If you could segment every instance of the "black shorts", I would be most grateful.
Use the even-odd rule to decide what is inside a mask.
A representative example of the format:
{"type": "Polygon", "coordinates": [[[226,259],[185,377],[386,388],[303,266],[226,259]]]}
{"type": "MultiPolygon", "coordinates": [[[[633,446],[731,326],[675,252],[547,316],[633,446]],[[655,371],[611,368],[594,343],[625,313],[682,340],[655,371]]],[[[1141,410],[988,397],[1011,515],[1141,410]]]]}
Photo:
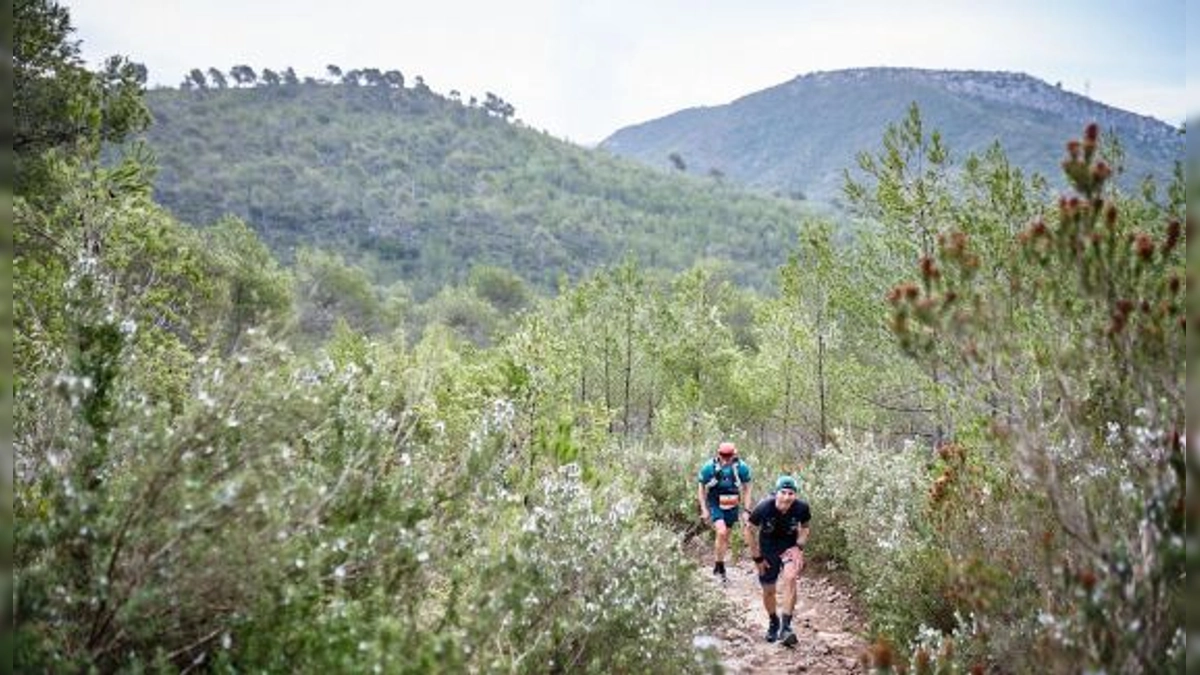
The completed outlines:
{"type": "MultiPolygon", "coordinates": [[[[766,571],[758,575],[759,583],[764,586],[775,584],[784,566],[784,553],[794,547],[789,547],[776,549],[768,547],[763,547],[762,555],[768,566],[766,571]]],[[[789,555],[789,561],[794,561],[789,555]]]]}

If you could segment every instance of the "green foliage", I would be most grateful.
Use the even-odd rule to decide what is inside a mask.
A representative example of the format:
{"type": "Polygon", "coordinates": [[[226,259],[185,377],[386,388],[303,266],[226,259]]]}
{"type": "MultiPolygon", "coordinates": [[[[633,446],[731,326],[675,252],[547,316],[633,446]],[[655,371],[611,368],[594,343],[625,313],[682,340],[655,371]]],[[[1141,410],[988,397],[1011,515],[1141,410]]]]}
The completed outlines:
{"type": "MultiPolygon", "coordinates": [[[[280,477],[279,448],[288,439],[297,442],[298,421],[312,413],[263,368],[270,353],[258,353],[230,366],[210,363],[196,378],[200,393],[179,411],[147,404],[142,394],[115,383],[109,388],[106,427],[98,428],[89,416],[90,402],[76,392],[90,389],[81,372],[64,376],[63,404],[44,409],[59,427],[56,446],[41,457],[26,456],[24,468],[36,482],[24,483],[18,493],[18,596],[24,621],[18,640],[18,662],[25,668],[55,668],[88,661],[109,669],[136,654],[149,661],[162,648],[174,661],[192,656],[187,646],[221,625],[225,607],[243,606],[276,583],[271,559],[282,545],[275,534],[290,527],[265,500],[280,477]]],[[[306,494],[303,485],[292,485],[293,499],[306,494]]]]}
{"type": "MultiPolygon", "coordinates": [[[[1196,570],[1199,562],[1195,554],[1200,548],[1200,529],[1197,524],[1200,513],[1200,490],[1185,490],[1185,517],[1187,524],[1185,539],[1187,580],[1185,584],[1185,594],[1187,598],[1195,597],[1200,588],[1196,570]]],[[[1200,204],[1200,147],[1194,137],[1188,141],[1186,180],[1185,187],[1187,201],[1186,216],[1186,230],[1189,235],[1194,233],[1200,213],[1197,209],[1200,204]]],[[[1194,393],[1188,397],[1186,413],[1194,420],[1200,419],[1200,396],[1196,396],[1200,373],[1196,365],[1200,356],[1200,338],[1194,329],[1186,338],[1187,359],[1192,365],[1187,368],[1187,387],[1194,393]]],[[[1200,452],[1192,441],[1194,437],[1189,426],[1186,452],[1186,484],[1195,484],[1200,475],[1200,452]]],[[[1189,634],[1194,635],[1200,623],[1200,616],[1190,602],[1185,612],[1185,625],[1189,634]]],[[[1187,293],[1185,303],[1188,316],[1194,317],[1200,315],[1200,294],[1187,293]]],[[[1188,270],[1196,270],[1200,264],[1200,247],[1186,248],[1186,266],[1188,270]]],[[[1195,128],[1198,116],[1194,114],[1187,124],[1195,128]]]]}
{"type": "Polygon", "coordinates": [[[522,279],[509,270],[492,266],[478,266],[471,270],[468,279],[468,284],[476,294],[504,314],[511,314],[525,308],[532,300],[530,291],[522,279]]]}
{"type": "Polygon", "coordinates": [[[842,438],[837,445],[828,446],[815,458],[809,470],[808,489],[814,511],[814,553],[844,563],[860,588],[875,630],[903,641],[914,634],[942,603],[940,583],[945,572],[942,563],[931,556],[934,550],[924,518],[925,493],[928,471],[923,453],[913,444],[898,451],[869,436],[842,438]],[[825,535],[829,529],[838,534],[825,535]]]}
{"type": "MultiPolygon", "coordinates": [[[[240,172],[202,171],[226,183],[199,189],[182,163],[165,167],[210,213],[202,230],[188,229],[151,200],[152,160],[140,151],[97,169],[86,154],[48,146],[28,156],[37,178],[14,203],[14,447],[15,669],[25,671],[314,670],[340,672],[697,672],[714,666],[692,643],[718,616],[679,542],[695,531],[695,471],[716,438],[735,438],[764,484],[778,471],[801,472],[815,515],[813,553],[851,571],[879,634],[904,646],[918,673],[986,666],[1071,672],[1079,663],[1120,672],[1165,672],[1182,659],[1182,308],[1185,292],[1180,186],[1131,196],[1109,191],[1091,131],[1066,162],[1081,194],[1055,207],[996,147],[953,172],[946,150],[924,133],[916,110],[888,138],[861,203],[877,220],[850,237],[810,220],[794,242],[791,209],[689,179],[655,177],[504,123],[512,110],[497,96],[486,113],[374,69],[329,72],[347,84],[331,86],[264,69],[260,90],[234,91],[260,79],[248,66],[235,67],[229,89],[203,70],[170,113],[188,124],[178,136],[201,168],[233,148],[210,148],[192,135],[233,143],[207,125],[268,110],[240,172]],[[376,285],[388,272],[331,243],[340,237],[392,257],[429,286],[376,285]],[[737,285],[779,264],[779,295],[759,298],[737,285]],[[287,271],[266,244],[313,241],[310,215],[324,248],[299,247],[287,271]],[[518,222],[532,225],[528,251],[506,250],[497,234],[518,222]],[[891,338],[882,292],[915,264],[922,278],[891,293],[891,338]],[[713,219],[763,227],[725,245],[713,219]],[[710,260],[642,239],[705,241],[710,260]],[[935,422],[956,442],[926,449],[935,422]],[[312,130],[355,125],[355,142],[312,130]],[[543,301],[530,292],[552,282],[559,294],[543,301]],[[403,189],[371,187],[376,175],[403,189]],[[294,145],[302,161],[278,159],[294,145]],[[1022,236],[1013,222],[1035,220],[1022,236]]],[[[80,73],[67,69],[42,84],[71,89],[80,73]]],[[[52,14],[59,27],[43,44],[62,46],[67,14],[52,14]]]]}
{"type": "Polygon", "coordinates": [[[300,328],[307,336],[326,337],[339,318],[357,330],[377,333],[395,325],[399,317],[389,317],[384,314],[384,306],[377,289],[362,269],[347,263],[340,255],[312,249],[302,249],[296,254],[296,290],[300,328]]]}
{"type": "MultiPolygon", "coordinates": [[[[13,529],[14,525],[13,498],[13,445],[14,339],[14,325],[13,280],[14,259],[13,218],[14,168],[13,145],[15,126],[13,119],[6,114],[0,122],[0,186],[0,270],[0,294],[6,301],[0,309],[0,443],[4,444],[3,458],[0,463],[3,476],[0,480],[0,531],[0,566],[6,571],[0,583],[0,616],[8,627],[16,626],[13,597],[13,529]]],[[[7,58],[0,66],[0,82],[4,87],[4,94],[0,96],[6,106],[10,103],[13,83],[13,59],[7,58]]],[[[11,664],[13,657],[13,631],[10,627],[0,639],[0,662],[11,664]]],[[[13,53],[14,38],[12,22],[7,22],[0,29],[0,43],[9,55],[13,53]]]]}
{"type": "Polygon", "coordinates": [[[13,7],[14,37],[12,54],[13,66],[13,115],[15,131],[12,145],[18,161],[17,194],[29,197],[38,186],[42,175],[41,155],[52,148],[90,158],[98,153],[101,142],[119,142],[130,134],[144,129],[151,119],[142,99],[146,69],[121,57],[109,57],[100,73],[93,73],[84,69],[77,42],[70,40],[72,29],[67,9],[47,0],[18,0],[13,7]]]}
{"type": "Polygon", "coordinates": [[[934,235],[947,219],[951,199],[945,188],[950,157],[938,131],[926,134],[919,108],[914,102],[909,107],[907,116],[900,123],[888,126],[883,135],[883,149],[877,157],[865,152],[858,155],[858,166],[871,186],[853,181],[847,171],[845,190],[847,200],[863,214],[880,222],[896,247],[902,263],[911,264],[911,260],[928,255],[932,249],[934,235]]]}
{"type": "Polygon", "coordinates": [[[473,344],[483,347],[490,345],[501,324],[500,314],[495,305],[478,296],[472,288],[447,288],[422,306],[426,324],[435,324],[444,326],[452,330],[461,338],[473,344]]]}
{"type": "Polygon", "coordinates": [[[710,435],[702,435],[699,420],[704,411],[717,402],[710,400],[706,394],[717,395],[723,390],[737,352],[728,327],[724,324],[721,309],[731,292],[729,282],[710,269],[698,266],[674,279],[668,296],[656,347],[661,355],[664,377],[673,384],[666,396],[663,416],[687,421],[678,430],[691,445],[710,435]]]}
{"type": "MultiPolygon", "coordinates": [[[[693,574],[670,534],[647,524],[622,479],[585,483],[572,455],[537,464],[524,499],[506,488],[516,412],[467,373],[486,364],[399,353],[354,334],[342,323],[323,362],[294,359],[269,341],[253,340],[228,359],[197,359],[192,378],[196,393],[177,413],[164,406],[148,408],[137,391],[119,387],[106,455],[88,464],[91,474],[105,477],[87,487],[72,477],[94,443],[84,434],[52,461],[29,468],[44,479],[24,486],[18,498],[19,588],[24,624],[17,663],[30,668],[89,662],[109,668],[141,662],[180,667],[200,660],[235,669],[276,669],[297,659],[322,667],[357,670],[379,666],[389,672],[455,672],[465,669],[542,671],[549,659],[573,670],[627,670],[642,662],[664,672],[688,671],[692,662],[691,634],[710,617],[710,599],[683,581],[693,574]],[[462,417],[456,422],[444,415],[452,405],[462,417]],[[82,620],[61,622],[68,612],[82,620]]],[[[69,397],[53,397],[59,432],[70,427],[76,405],[69,397]]]]}
{"type": "Polygon", "coordinates": [[[230,319],[223,332],[227,351],[234,351],[247,328],[257,328],[276,333],[290,324],[294,309],[292,305],[292,274],[284,270],[248,226],[238,219],[230,217],[222,219],[202,233],[214,266],[213,275],[227,286],[222,293],[232,305],[226,310],[230,319]]]}
{"type": "Polygon", "coordinates": [[[542,480],[536,505],[532,510],[510,509],[507,525],[495,529],[497,542],[484,544],[483,569],[472,571],[472,579],[487,579],[473,624],[481,636],[497,632],[511,647],[480,655],[480,663],[490,670],[593,672],[623,672],[645,668],[658,672],[689,672],[695,667],[691,643],[694,623],[712,620],[715,602],[694,579],[694,569],[678,563],[682,554],[671,533],[639,525],[639,504],[623,485],[611,485],[594,493],[581,483],[578,468],[569,465],[542,480]]]}
{"type": "Polygon", "coordinates": [[[892,428],[927,429],[929,416],[921,408],[920,374],[893,347],[890,335],[881,329],[877,305],[887,277],[871,257],[876,238],[866,235],[854,241],[838,241],[833,223],[812,219],[801,226],[801,235],[788,261],[779,271],[779,295],[763,303],[755,322],[758,348],[752,373],[742,388],[762,387],[766,408],[757,413],[766,420],[778,420],[778,426],[763,422],[780,439],[772,443],[799,459],[822,447],[839,431],[892,428]]]}
{"type": "MultiPolygon", "coordinates": [[[[0,558],[5,574],[0,583],[0,614],[8,626],[15,626],[13,595],[13,536],[14,522],[13,499],[13,433],[14,349],[13,304],[6,303],[0,310],[0,441],[5,444],[4,458],[0,462],[3,472],[0,482],[0,522],[3,526],[0,536],[0,544],[3,548],[0,558]]],[[[11,218],[13,204],[10,180],[3,182],[0,191],[0,225],[5,233],[0,236],[0,263],[7,272],[0,275],[0,292],[7,298],[13,293],[13,246],[11,218]]],[[[11,628],[0,640],[0,658],[6,664],[12,662],[14,642],[11,628]]],[[[10,135],[11,124],[0,121],[0,135],[10,135]]],[[[11,162],[11,157],[0,150],[0,160],[7,164],[11,162]]],[[[6,38],[11,42],[11,34],[6,38]]]]}
{"type": "MultiPolygon", "coordinates": [[[[1019,491],[1005,490],[1012,506],[1029,508],[1029,522],[1040,522],[1041,532],[1023,532],[1020,526],[1003,527],[995,536],[1042,537],[1045,555],[1043,572],[1025,594],[1050,599],[1041,616],[1042,667],[1067,668],[1082,662],[1091,667],[1155,672],[1182,658],[1175,646],[1181,634],[1182,530],[1184,391],[1183,251],[1187,240],[1175,211],[1106,190],[1113,166],[1102,159],[1097,128],[1092,124],[1081,139],[1069,142],[1063,166],[1078,194],[1060,199],[1055,221],[1036,220],[1004,249],[982,252],[963,231],[940,234],[936,253],[921,260],[921,282],[898,286],[891,294],[893,325],[901,344],[919,359],[935,358],[952,368],[961,400],[975,403],[974,414],[991,431],[983,458],[998,463],[1019,491]],[[977,279],[986,270],[1001,270],[1008,287],[977,279]],[[1136,620],[1139,631],[1124,629],[1136,620]]],[[[984,541],[967,547],[986,564],[961,568],[964,584],[987,588],[988,569],[1006,564],[984,541]]],[[[1010,593],[1002,606],[982,604],[975,609],[1005,630],[1026,630],[1010,593]]],[[[949,467],[934,486],[935,496],[955,482],[949,467]]],[[[956,564],[970,563],[969,555],[958,554],[956,564]]]]}
{"type": "Polygon", "coordinates": [[[673,447],[667,446],[656,452],[644,448],[631,460],[638,465],[636,492],[642,496],[643,508],[647,509],[653,521],[673,530],[692,533],[701,531],[702,523],[698,528],[695,475],[700,464],[711,458],[699,449],[673,447]]]}
{"type": "Polygon", "coordinates": [[[125,324],[128,331],[140,337],[132,342],[137,353],[141,336],[158,345],[169,338],[195,349],[208,345],[210,322],[219,310],[219,293],[209,276],[205,250],[194,233],[179,226],[149,200],[143,177],[129,164],[111,170],[88,172],[60,159],[45,164],[58,197],[51,210],[42,210],[19,198],[15,208],[15,294],[23,300],[15,306],[18,387],[61,367],[62,351],[69,344],[87,354],[102,325],[125,324]],[[79,323],[84,314],[98,314],[100,318],[79,323]]]}
{"type": "Polygon", "coordinates": [[[649,268],[679,271],[707,255],[727,261],[737,282],[764,289],[792,239],[796,220],[806,211],[789,201],[750,194],[705,180],[663,175],[602,153],[586,150],[513,123],[475,106],[414,87],[314,84],[198,91],[156,90],[147,95],[157,123],[144,136],[162,163],[156,183],[156,197],[184,221],[207,224],[232,213],[251,226],[280,258],[290,264],[297,249],[322,248],[367,271],[371,280],[384,285],[403,279],[418,300],[430,298],[446,285],[464,283],[473,267],[507,269],[541,292],[555,291],[561,274],[576,280],[631,253],[649,268]]]}

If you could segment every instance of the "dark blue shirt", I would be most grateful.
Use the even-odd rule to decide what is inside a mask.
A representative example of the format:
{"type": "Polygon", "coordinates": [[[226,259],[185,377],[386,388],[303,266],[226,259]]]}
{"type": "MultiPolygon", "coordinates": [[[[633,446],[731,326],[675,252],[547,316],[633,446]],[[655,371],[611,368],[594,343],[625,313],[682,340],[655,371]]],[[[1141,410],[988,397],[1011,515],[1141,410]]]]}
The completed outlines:
{"type": "Polygon", "coordinates": [[[782,512],[776,507],[774,495],[767,495],[753,510],[749,516],[749,522],[753,525],[759,527],[759,538],[762,548],[769,551],[781,551],[796,544],[798,532],[802,527],[806,527],[811,518],[810,507],[806,502],[796,499],[786,512],[782,512]]]}

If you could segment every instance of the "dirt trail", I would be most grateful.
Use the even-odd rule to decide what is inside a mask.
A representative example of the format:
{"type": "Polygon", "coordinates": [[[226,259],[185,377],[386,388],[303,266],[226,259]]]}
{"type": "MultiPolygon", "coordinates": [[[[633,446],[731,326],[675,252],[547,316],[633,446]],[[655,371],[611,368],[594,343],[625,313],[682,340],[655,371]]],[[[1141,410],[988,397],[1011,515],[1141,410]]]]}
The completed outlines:
{"type": "Polygon", "coordinates": [[[868,647],[863,635],[865,623],[847,584],[835,574],[824,569],[822,565],[810,563],[801,575],[798,585],[798,597],[793,627],[800,641],[794,648],[765,642],[767,622],[761,599],[761,593],[752,563],[747,559],[728,563],[728,581],[722,584],[711,575],[711,557],[706,555],[702,560],[708,563],[701,570],[706,577],[703,582],[720,588],[731,606],[731,620],[719,627],[713,637],[727,673],[738,675],[773,675],[797,673],[845,675],[867,673],[860,659],[868,647]]]}

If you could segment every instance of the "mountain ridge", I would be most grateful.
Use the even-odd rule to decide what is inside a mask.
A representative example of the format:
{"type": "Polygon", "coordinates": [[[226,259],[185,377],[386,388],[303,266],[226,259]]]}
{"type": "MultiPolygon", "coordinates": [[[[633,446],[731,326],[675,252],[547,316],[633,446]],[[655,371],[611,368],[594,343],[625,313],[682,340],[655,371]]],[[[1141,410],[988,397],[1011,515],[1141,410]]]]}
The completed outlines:
{"type": "Polygon", "coordinates": [[[692,173],[716,172],[751,187],[826,201],[838,200],[842,170],[855,167],[857,153],[875,149],[887,125],[902,118],[911,102],[917,103],[929,129],[937,129],[958,158],[999,141],[1017,165],[1056,181],[1063,144],[1091,120],[1120,138],[1127,152],[1126,172],[1137,180],[1147,175],[1163,178],[1183,155],[1183,140],[1176,129],[1165,122],[1096,101],[1021,72],[874,67],[805,73],[767,89],[751,92],[722,105],[690,108],[618,130],[598,144],[601,149],[660,168],[679,167],[669,158],[675,153],[692,173]]]}

